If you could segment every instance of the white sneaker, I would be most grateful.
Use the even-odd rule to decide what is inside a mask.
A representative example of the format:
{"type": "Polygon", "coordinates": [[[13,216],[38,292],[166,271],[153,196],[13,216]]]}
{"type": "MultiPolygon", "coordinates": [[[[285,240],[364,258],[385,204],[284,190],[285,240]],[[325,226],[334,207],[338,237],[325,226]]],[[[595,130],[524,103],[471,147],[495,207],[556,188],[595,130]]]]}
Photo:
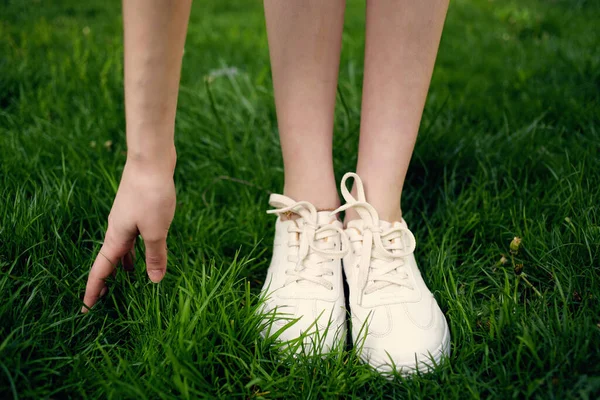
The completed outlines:
{"type": "Polygon", "coordinates": [[[428,370],[450,352],[450,333],[446,320],[435,299],[423,280],[417,266],[413,252],[416,244],[415,238],[404,221],[391,223],[379,220],[377,212],[366,200],[363,185],[357,174],[348,173],[343,177],[341,188],[346,203],[335,212],[353,208],[358,212],[360,219],[349,222],[345,231],[350,241],[351,249],[343,259],[344,269],[349,287],[350,297],[349,301],[352,318],[352,337],[355,348],[360,351],[361,359],[381,372],[397,371],[404,374],[428,370]],[[359,198],[354,198],[346,188],[347,178],[354,178],[359,198]]]}
{"type": "Polygon", "coordinates": [[[341,261],[347,250],[342,249],[342,240],[346,241],[342,223],[329,211],[318,212],[312,204],[304,201],[297,202],[283,195],[272,194],[269,204],[277,209],[267,212],[278,214],[294,213],[300,215],[298,219],[282,220],[280,215],[276,222],[273,255],[262,292],[265,297],[263,312],[265,316],[265,327],[262,333],[263,337],[276,336],[278,341],[289,342],[302,337],[296,344],[295,352],[301,351],[302,344],[305,352],[314,351],[320,354],[329,352],[346,339],[346,314],[341,261]]]}

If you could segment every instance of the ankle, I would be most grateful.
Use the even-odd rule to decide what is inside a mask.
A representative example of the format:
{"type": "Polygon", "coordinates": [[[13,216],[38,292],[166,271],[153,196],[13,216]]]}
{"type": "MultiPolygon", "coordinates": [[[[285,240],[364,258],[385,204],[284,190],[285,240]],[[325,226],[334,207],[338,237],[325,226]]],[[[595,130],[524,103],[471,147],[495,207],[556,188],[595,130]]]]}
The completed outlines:
{"type": "MultiPolygon", "coordinates": [[[[402,220],[402,211],[399,207],[395,208],[391,207],[387,209],[381,207],[377,207],[375,204],[371,203],[377,211],[379,219],[382,221],[392,222],[398,222],[402,220]]],[[[344,221],[344,226],[347,226],[348,222],[355,220],[360,219],[358,212],[354,209],[348,209],[345,214],[344,221]]]]}
{"type": "Polygon", "coordinates": [[[306,176],[306,175],[296,178],[290,179],[286,176],[283,192],[284,195],[296,201],[307,201],[313,205],[318,210],[334,210],[340,206],[340,199],[338,195],[335,179],[332,173],[330,178],[319,176],[312,179],[306,176]]]}
{"type": "Polygon", "coordinates": [[[314,205],[317,210],[320,211],[334,210],[340,206],[340,201],[336,192],[334,196],[332,195],[325,195],[322,193],[316,193],[308,191],[303,191],[285,190],[284,188],[284,195],[296,201],[306,201],[314,205]]]}
{"type": "Polygon", "coordinates": [[[400,222],[402,219],[402,213],[401,209],[399,207],[395,208],[385,209],[381,211],[377,209],[379,216],[380,220],[391,222],[400,222]]]}

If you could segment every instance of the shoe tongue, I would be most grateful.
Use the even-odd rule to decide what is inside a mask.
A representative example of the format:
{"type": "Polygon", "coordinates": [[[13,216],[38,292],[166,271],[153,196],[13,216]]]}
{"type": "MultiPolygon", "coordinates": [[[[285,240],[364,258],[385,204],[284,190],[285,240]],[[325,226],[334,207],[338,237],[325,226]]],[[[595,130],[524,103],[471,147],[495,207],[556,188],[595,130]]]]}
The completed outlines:
{"type": "Polygon", "coordinates": [[[359,232],[360,234],[363,230],[364,225],[364,221],[360,219],[355,219],[357,220],[352,220],[347,223],[346,225],[347,229],[353,229],[359,232]]]}
{"type": "MultiPolygon", "coordinates": [[[[408,229],[406,223],[403,219],[400,221],[391,222],[385,221],[379,221],[379,225],[380,229],[384,232],[389,229],[397,227],[404,228],[408,229]]],[[[362,234],[365,224],[361,218],[356,220],[352,220],[347,223],[347,229],[352,229],[357,231],[357,233],[362,234]]],[[[392,244],[392,240],[384,240],[384,246],[386,247],[392,244]]],[[[392,250],[393,253],[398,250],[392,250]]],[[[398,238],[394,241],[399,240],[398,238]]]]}
{"type": "MultiPolygon", "coordinates": [[[[331,216],[331,211],[317,211],[317,226],[320,226],[328,224],[332,224],[342,228],[342,224],[335,215],[331,216]]],[[[322,258],[319,254],[314,253],[307,255],[307,260],[313,263],[319,262],[322,258]]],[[[306,280],[302,280],[296,283],[301,287],[309,289],[313,288],[315,284],[306,280]]],[[[305,224],[305,220],[302,216],[296,220],[297,225],[300,227],[305,224]]],[[[314,245],[319,247],[328,239],[324,239],[320,241],[315,241],[314,245]]]]}
{"type": "MultiPolygon", "coordinates": [[[[386,230],[395,227],[400,227],[407,228],[406,222],[402,219],[401,221],[397,221],[392,223],[385,221],[379,221],[379,225],[382,230],[386,230]]],[[[348,222],[346,226],[349,228],[355,229],[362,233],[365,225],[363,219],[357,219],[348,222]]]]}
{"type": "Polygon", "coordinates": [[[336,216],[332,216],[330,211],[319,211],[317,214],[317,221],[319,225],[333,223],[338,220],[336,216]]]}
{"type": "MultiPolygon", "coordinates": [[[[383,232],[391,228],[399,227],[408,229],[406,223],[403,219],[400,221],[391,222],[385,221],[379,221],[379,226],[383,232]]],[[[353,229],[357,231],[362,234],[365,224],[362,219],[359,219],[350,221],[346,224],[347,229],[353,229]]],[[[388,286],[379,289],[382,293],[390,295],[398,295],[397,286],[393,284],[389,284],[388,286]]],[[[394,275],[399,273],[397,268],[395,270],[388,272],[393,275],[394,275]]],[[[375,260],[371,261],[375,263],[387,262],[388,261],[375,260]]],[[[393,244],[389,241],[384,241],[384,245],[393,244]]],[[[397,249],[393,249],[392,252],[397,252],[397,249]]]]}

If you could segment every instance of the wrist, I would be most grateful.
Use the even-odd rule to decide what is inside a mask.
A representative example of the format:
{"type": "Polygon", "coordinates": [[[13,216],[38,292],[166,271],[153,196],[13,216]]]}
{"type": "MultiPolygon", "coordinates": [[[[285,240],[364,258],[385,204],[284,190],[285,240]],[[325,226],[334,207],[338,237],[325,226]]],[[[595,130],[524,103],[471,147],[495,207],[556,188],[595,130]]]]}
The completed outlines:
{"type": "Polygon", "coordinates": [[[176,165],[177,157],[175,145],[171,145],[160,149],[133,149],[129,148],[127,152],[127,157],[126,166],[128,166],[154,173],[163,173],[173,174],[176,165]]]}

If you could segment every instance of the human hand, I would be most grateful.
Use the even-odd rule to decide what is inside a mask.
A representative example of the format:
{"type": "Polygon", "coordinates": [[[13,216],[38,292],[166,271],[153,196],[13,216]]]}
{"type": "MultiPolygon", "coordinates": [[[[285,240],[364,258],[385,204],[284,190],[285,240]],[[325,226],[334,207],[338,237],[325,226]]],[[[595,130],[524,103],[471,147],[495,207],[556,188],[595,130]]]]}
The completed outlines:
{"type": "Polygon", "coordinates": [[[86,313],[107,291],[105,280],[114,272],[120,260],[125,270],[133,268],[133,252],[137,236],[141,235],[144,240],[145,246],[147,272],[151,282],[159,283],[165,275],[167,263],[167,234],[174,215],[176,204],[176,196],[173,178],[173,168],[146,164],[136,161],[128,161],[125,166],[119,187],[108,220],[108,226],[103,244],[90,270],[83,302],[82,312],[86,313]]]}

